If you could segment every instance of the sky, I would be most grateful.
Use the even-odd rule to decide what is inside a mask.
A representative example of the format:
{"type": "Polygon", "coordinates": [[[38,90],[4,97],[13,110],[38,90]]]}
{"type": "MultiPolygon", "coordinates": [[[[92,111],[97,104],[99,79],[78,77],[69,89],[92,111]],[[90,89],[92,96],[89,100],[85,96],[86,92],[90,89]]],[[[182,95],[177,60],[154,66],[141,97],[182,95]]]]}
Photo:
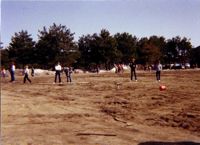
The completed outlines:
{"type": "Polygon", "coordinates": [[[159,36],[164,36],[167,40],[177,36],[189,38],[194,48],[200,45],[200,0],[26,0],[22,1],[16,0],[1,0],[1,42],[3,42],[3,47],[8,46],[11,41],[11,38],[15,32],[19,32],[26,29],[35,42],[38,40],[38,30],[42,30],[44,26],[48,28],[53,25],[53,23],[64,25],[71,30],[72,33],[76,33],[73,35],[76,42],[83,35],[98,33],[99,34],[102,29],[106,29],[113,35],[119,32],[120,33],[127,32],[138,38],[147,37],[154,35],[159,36]]]}

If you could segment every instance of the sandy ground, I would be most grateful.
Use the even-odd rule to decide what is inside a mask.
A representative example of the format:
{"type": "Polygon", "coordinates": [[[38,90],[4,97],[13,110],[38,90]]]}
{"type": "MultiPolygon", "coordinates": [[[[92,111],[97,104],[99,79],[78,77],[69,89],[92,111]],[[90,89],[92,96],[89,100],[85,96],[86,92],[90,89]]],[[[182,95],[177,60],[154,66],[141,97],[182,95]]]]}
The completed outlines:
{"type": "Polygon", "coordinates": [[[162,72],[161,82],[155,81],[155,72],[138,72],[138,82],[130,81],[128,71],[123,74],[106,73],[102,74],[73,74],[73,83],[67,84],[64,74],[62,75],[63,85],[53,84],[54,75],[42,75],[31,77],[32,84],[27,83],[25,84],[22,83],[22,76],[17,76],[17,81],[14,83],[9,83],[9,78],[2,79],[1,88],[1,114],[2,118],[1,131],[1,144],[4,145],[162,145],[195,145],[200,143],[200,70],[182,71],[178,70],[174,71],[168,71],[162,72]],[[160,91],[158,87],[162,84],[168,88],[164,91],[160,91]]]}

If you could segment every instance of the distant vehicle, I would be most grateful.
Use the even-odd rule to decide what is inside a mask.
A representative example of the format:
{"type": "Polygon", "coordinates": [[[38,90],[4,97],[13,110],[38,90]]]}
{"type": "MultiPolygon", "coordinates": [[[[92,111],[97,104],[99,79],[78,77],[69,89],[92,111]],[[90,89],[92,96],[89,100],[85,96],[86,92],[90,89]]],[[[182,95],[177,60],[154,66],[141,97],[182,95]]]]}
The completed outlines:
{"type": "Polygon", "coordinates": [[[189,63],[185,63],[185,69],[189,69],[190,68],[190,64],[189,63]]]}
{"type": "Polygon", "coordinates": [[[183,64],[177,63],[176,63],[172,65],[171,69],[186,69],[190,68],[190,64],[188,63],[183,64]]]}
{"type": "Polygon", "coordinates": [[[173,69],[182,69],[182,65],[180,63],[176,63],[170,68],[173,69]]]}
{"type": "Polygon", "coordinates": [[[169,64],[164,64],[163,67],[163,69],[170,69],[171,67],[171,65],[169,64]]]}

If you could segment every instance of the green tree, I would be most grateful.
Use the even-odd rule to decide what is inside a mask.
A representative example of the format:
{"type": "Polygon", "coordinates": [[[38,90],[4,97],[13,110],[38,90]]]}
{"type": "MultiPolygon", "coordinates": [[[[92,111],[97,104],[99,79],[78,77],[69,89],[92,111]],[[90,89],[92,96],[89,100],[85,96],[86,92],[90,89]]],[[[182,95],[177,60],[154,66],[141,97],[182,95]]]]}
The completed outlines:
{"type": "Polygon", "coordinates": [[[152,44],[154,48],[153,49],[153,54],[152,54],[153,56],[151,62],[155,62],[155,61],[159,60],[163,61],[163,52],[166,45],[166,42],[164,37],[162,36],[158,37],[160,36],[154,36],[156,35],[152,36],[149,38],[149,43],[152,44]]]}
{"type": "Polygon", "coordinates": [[[180,63],[184,64],[190,61],[190,57],[192,46],[191,41],[190,43],[190,39],[188,39],[185,37],[183,37],[180,42],[178,46],[179,46],[179,51],[178,49],[179,53],[179,57],[180,63]]]}
{"type": "Polygon", "coordinates": [[[35,43],[32,39],[30,33],[29,35],[27,31],[22,30],[21,32],[17,33],[11,38],[11,42],[8,47],[8,52],[10,61],[11,60],[16,61],[17,64],[22,64],[22,65],[26,64],[30,64],[34,63],[33,51],[34,49],[35,43]]]}
{"type": "Polygon", "coordinates": [[[191,48],[190,57],[190,62],[192,66],[194,66],[198,65],[199,68],[200,66],[200,46],[197,47],[192,49],[191,48]]]}
{"type": "Polygon", "coordinates": [[[105,67],[106,69],[110,69],[113,64],[114,63],[120,60],[120,52],[117,48],[117,46],[116,39],[111,36],[108,30],[104,29],[102,29],[99,35],[95,33],[92,35],[82,36],[79,40],[79,50],[81,53],[81,57],[80,61],[86,69],[87,68],[91,66],[91,65],[94,66],[100,65],[105,67]]]}
{"type": "Polygon", "coordinates": [[[9,67],[9,62],[10,64],[9,60],[10,62],[9,58],[9,54],[8,49],[2,49],[1,52],[1,66],[3,66],[8,69],[9,67]]]}
{"type": "Polygon", "coordinates": [[[84,36],[84,35],[79,38],[78,42],[79,50],[81,55],[78,61],[79,65],[85,68],[85,69],[89,69],[89,66],[92,61],[91,56],[92,56],[91,52],[91,48],[92,36],[88,34],[89,35],[84,36]]]}
{"type": "Polygon", "coordinates": [[[179,37],[181,36],[177,36],[175,37],[171,38],[173,39],[168,39],[166,43],[166,45],[164,49],[163,54],[165,56],[164,58],[166,63],[183,63],[188,62],[190,57],[190,53],[192,46],[190,40],[184,37],[184,38],[179,37]]]}
{"type": "Polygon", "coordinates": [[[121,61],[124,63],[128,63],[132,57],[136,58],[137,54],[136,55],[137,43],[137,38],[135,35],[134,37],[130,34],[125,32],[123,33],[120,34],[120,33],[115,34],[114,37],[116,39],[117,43],[117,48],[121,53],[121,61]]]}
{"type": "Polygon", "coordinates": [[[79,53],[78,48],[76,44],[73,40],[74,40],[74,33],[71,33],[70,29],[67,29],[66,26],[60,25],[56,25],[55,23],[47,30],[44,26],[42,31],[39,31],[39,40],[36,46],[37,50],[38,58],[38,63],[43,66],[48,66],[48,67],[52,66],[58,61],[62,63],[64,65],[71,65],[76,62],[76,58],[77,60],[79,56],[79,53]]]}
{"type": "Polygon", "coordinates": [[[99,64],[104,64],[104,65],[106,69],[110,69],[111,66],[117,61],[119,61],[120,53],[121,52],[117,50],[117,43],[115,39],[110,34],[108,30],[104,29],[102,29],[99,35],[95,34],[94,33],[92,37],[91,48],[91,57],[94,62],[94,63],[99,64]]]}
{"type": "Polygon", "coordinates": [[[102,60],[104,63],[106,67],[106,69],[110,69],[110,67],[111,67],[114,62],[115,64],[115,62],[120,60],[120,52],[117,48],[117,44],[116,39],[111,36],[108,30],[104,29],[102,29],[100,33],[99,40],[100,38],[100,52],[102,56],[102,60]]]}
{"type": "Polygon", "coordinates": [[[139,58],[139,62],[143,64],[144,65],[152,64],[156,62],[157,60],[161,59],[162,54],[161,51],[162,47],[164,47],[165,42],[163,37],[151,36],[149,39],[145,37],[140,39],[138,43],[138,50],[137,50],[139,58]]]}

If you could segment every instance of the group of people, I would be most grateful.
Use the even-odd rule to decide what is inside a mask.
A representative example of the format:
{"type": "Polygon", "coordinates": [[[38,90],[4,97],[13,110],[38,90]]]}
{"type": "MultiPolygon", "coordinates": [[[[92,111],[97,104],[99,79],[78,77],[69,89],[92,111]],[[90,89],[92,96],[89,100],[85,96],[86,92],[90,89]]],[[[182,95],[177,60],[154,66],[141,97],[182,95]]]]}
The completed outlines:
{"type": "Polygon", "coordinates": [[[114,64],[115,69],[115,73],[123,73],[124,72],[123,65],[121,64],[114,64]]]}
{"type": "MultiPolygon", "coordinates": [[[[57,83],[57,79],[59,83],[62,83],[61,78],[61,73],[63,70],[65,74],[67,79],[67,82],[72,82],[72,78],[71,75],[73,71],[71,67],[64,67],[62,68],[61,64],[58,62],[55,66],[55,75],[54,84],[57,83]]],[[[133,58],[129,64],[130,68],[130,79],[133,80],[133,77],[137,82],[137,76],[136,71],[137,65],[134,58],[133,58]]],[[[160,81],[161,77],[160,77],[162,69],[162,65],[161,64],[158,60],[155,66],[156,74],[156,80],[159,81],[160,81]]],[[[29,69],[27,64],[24,68],[23,73],[24,76],[23,83],[26,83],[26,81],[29,81],[30,84],[32,82],[30,78],[29,77],[29,69]]],[[[15,80],[15,70],[16,68],[14,63],[13,61],[10,67],[10,74],[11,78],[10,82],[14,82],[15,80]]],[[[34,74],[34,69],[32,66],[31,71],[31,75],[33,78],[34,74]]],[[[2,75],[4,76],[6,72],[5,68],[3,69],[2,70],[2,75]]]]}
{"type": "Polygon", "coordinates": [[[63,67],[63,69],[62,68],[62,67],[59,62],[58,62],[56,66],[55,67],[55,76],[54,85],[57,81],[58,78],[60,84],[61,83],[62,83],[61,79],[61,75],[62,69],[63,71],[64,69],[64,74],[65,72],[67,78],[67,82],[72,82],[72,77],[71,76],[72,72],[73,72],[71,67],[63,67]]]}
{"type": "MultiPolygon", "coordinates": [[[[133,58],[130,63],[129,65],[131,69],[131,72],[130,79],[133,80],[133,75],[135,79],[135,81],[137,81],[136,68],[137,66],[134,58],[133,58]]],[[[160,81],[161,78],[160,75],[161,77],[162,65],[159,60],[158,60],[155,65],[156,75],[156,80],[159,81],[160,81]]]]}
{"type": "MultiPolygon", "coordinates": [[[[16,67],[14,62],[12,62],[10,68],[9,73],[10,71],[11,80],[9,81],[13,83],[14,81],[15,83],[15,73],[16,67]]],[[[24,68],[22,74],[23,72],[24,77],[23,81],[25,84],[27,79],[29,82],[30,83],[31,83],[31,79],[29,77],[29,69],[27,64],[24,68]]],[[[5,77],[6,76],[6,72],[5,67],[2,71],[2,76],[5,77]]],[[[34,69],[32,66],[31,71],[31,75],[33,78],[34,74],[34,69]]]]}
{"type": "MultiPolygon", "coordinates": [[[[64,67],[62,68],[59,62],[55,65],[55,78],[54,83],[58,82],[57,81],[58,78],[59,83],[63,83],[61,81],[61,75],[62,69],[66,75],[67,78],[67,82],[72,82],[72,78],[71,76],[72,72],[73,72],[71,67],[64,67]]],[[[28,65],[27,64],[24,68],[22,73],[24,77],[23,79],[23,83],[26,83],[27,80],[30,84],[32,82],[29,76],[30,73],[28,65]]],[[[9,69],[11,80],[9,81],[13,83],[14,81],[15,83],[15,73],[16,67],[14,62],[12,62],[10,66],[10,69],[9,69]]],[[[3,78],[4,77],[6,76],[6,72],[5,68],[2,68],[1,74],[3,78]]],[[[34,77],[35,71],[34,73],[34,69],[32,66],[31,71],[31,76],[34,77]]]]}

